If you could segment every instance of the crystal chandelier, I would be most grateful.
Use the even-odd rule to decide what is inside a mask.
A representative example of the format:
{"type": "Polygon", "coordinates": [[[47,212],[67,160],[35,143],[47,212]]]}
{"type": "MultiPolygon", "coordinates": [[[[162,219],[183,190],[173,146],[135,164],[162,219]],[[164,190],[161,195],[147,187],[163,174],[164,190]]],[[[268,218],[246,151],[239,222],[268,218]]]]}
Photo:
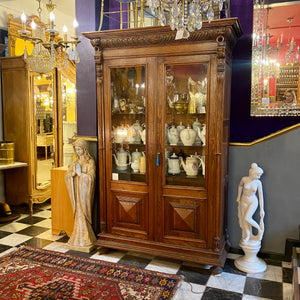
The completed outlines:
{"type": "Polygon", "coordinates": [[[217,5],[220,12],[223,8],[223,3],[228,0],[147,0],[147,4],[151,10],[154,16],[158,15],[162,26],[169,24],[172,30],[177,30],[176,40],[177,39],[183,38],[187,39],[189,37],[190,33],[188,33],[202,28],[202,23],[203,19],[207,19],[209,23],[216,18],[215,13],[214,6],[217,5]]]}
{"type": "Polygon", "coordinates": [[[59,38],[58,32],[55,28],[54,20],[55,18],[53,11],[55,9],[56,5],[52,3],[52,0],[48,0],[46,7],[49,13],[49,23],[46,27],[41,21],[41,0],[37,0],[38,2],[39,23],[37,25],[32,19],[31,26],[31,31],[27,30],[26,23],[26,16],[24,13],[21,15],[22,29],[18,31],[25,44],[24,51],[24,58],[31,70],[38,73],[47,73],[56,67],[60,70],[68,68],[68,58],[78,63],[79,59],[76,49],[76,47],[79,42],[79,37],[77,33],[78,22],[74,19],[73,25],[75,33],[72,37],[72,41],[68,41],[67,36],[67,26],[63,27],[64,39],[59,38]],[[30,41],[33,45],[32,53],[29,55],[27,51],[26,42],[30,41]],[[56,48],[58,51],[58,61],[56,58],[56,48]],[[64,58],[62,62],[62,51],[64,54],[64,58]],[[71,50],[67,51],[70,46],[71,50]]]}

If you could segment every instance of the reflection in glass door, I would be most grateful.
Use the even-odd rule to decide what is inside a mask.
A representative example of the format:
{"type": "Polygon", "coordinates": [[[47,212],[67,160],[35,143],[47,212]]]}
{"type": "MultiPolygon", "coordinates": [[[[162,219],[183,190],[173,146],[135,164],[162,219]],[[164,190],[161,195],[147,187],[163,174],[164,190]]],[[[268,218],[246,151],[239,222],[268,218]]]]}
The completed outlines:
{"type": "Polygon", "coordinates": [[[36,188],[42,189],[50,184],[50,169],[55,166],[55,136],[54,132],[55,122],[55,114],[54,87],[53,73],[48,73],[50,74],[37,75],[33,77],[34,87],[35,122],[36,144],[37,165],[36,180],[36,188]]]}
{"type": "Polygon", "coordinates": [[[145,118],[146,114],[145,103],[145,66],[132,67],[116,68],[111,69],[111,118],[112,129],[113,171],[113,179],[131,181],[146,182],[146,131],[145,118]]]}
{"type": "Polygon", "coordinates": [[[205,167],[206,123],[207,91],[207,64],[192,64],[190,65],[167,65],[165,71],[166,97],[165,136],[165,180],[167,185],[175,185],[205,187],[205,167]]]}
{"type": "Polygon", "coordinates": [[[63,166],[67,166],[72,163],[73,157],[73,152],[74,154],[72,143],[75,141],[73,140],[77,133],[76,102],[76,88],[75,84],[69,79],[62,75],[61,76],[61,88],[62,122],[63,126],[62,130],[63,130],[62,134],[63,142],[63,166]]]}

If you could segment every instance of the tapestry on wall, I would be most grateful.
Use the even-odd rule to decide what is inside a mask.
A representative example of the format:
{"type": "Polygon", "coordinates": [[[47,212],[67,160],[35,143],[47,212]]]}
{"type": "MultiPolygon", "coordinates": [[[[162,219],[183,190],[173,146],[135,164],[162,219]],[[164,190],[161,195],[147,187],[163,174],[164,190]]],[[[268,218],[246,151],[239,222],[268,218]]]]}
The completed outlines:
{"type": "Polygon", "coordinates": [[[24,246],[0,258],[0,299],[106,299],[114,300],[121,299],[171,299],[174,295],[180,281],[181,277],[177,275],[165,274],[98,260],[79,257],[52,251],[24,246]]]}

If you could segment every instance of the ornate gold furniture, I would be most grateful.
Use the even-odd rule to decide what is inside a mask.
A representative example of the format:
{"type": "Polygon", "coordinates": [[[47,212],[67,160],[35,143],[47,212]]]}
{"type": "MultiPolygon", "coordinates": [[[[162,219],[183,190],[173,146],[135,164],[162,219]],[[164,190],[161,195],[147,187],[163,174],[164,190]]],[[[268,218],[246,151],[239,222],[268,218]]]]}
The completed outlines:
{"type": "Polygon", "coordinates": [[[33,204],[43,202],[50,198],[51,186],[50,171],[53,167],[63,165],[64,150],[69,142],[68,138],[73,136],[74,132],[65,139],[65,135],[70,133],[65,130],[64,124],[69,122],[73,124],[76,117],[75,90],[75,71],[75,66],[71,64],[68,71],[58,72],[55,68],[53,72],[41,75],[30,71],[22,56],[1,58],[3,115],[4,139],[15,143],[15,160],[24,162],[28,164],[28,168],[16,169],[14,173],[6,173],[6,200],[9,205],[17,205],[28,202],[31,214],[33,204]],[[64,146],[62,140],[67,140],[64,146]]]}
{"type": "Polygon", "coordinates": [[[203,23],[203,29],[191,33],[189,40],[175,40],[176,31],[171,31],[169,27],[155,27],[83,33],[90,39],[95,49],[95,61],[97,74],[98,118],[99,187],[100,195],[100,222],[101,230],[98,241],[99,246],[140,252],[217,266],[223,266],[228,246],[226,232],[229,122],[231,73],[231,57],[232,49],[241,32],[238,20],[234,18],[203,23]],[[198,161],[191,168],[197,171],[190,176],[190,172],[178,168],[181,161],[190,166],[193,160],[198,161]],[[173,134],[181,125],[185,125],[186,133],[173,134]],[[199,132],[206,135],[206,141],[201,139],[199,132]],[[193,131],[199,135],[192,143],[188,140],[196,137],[193,131]]]}

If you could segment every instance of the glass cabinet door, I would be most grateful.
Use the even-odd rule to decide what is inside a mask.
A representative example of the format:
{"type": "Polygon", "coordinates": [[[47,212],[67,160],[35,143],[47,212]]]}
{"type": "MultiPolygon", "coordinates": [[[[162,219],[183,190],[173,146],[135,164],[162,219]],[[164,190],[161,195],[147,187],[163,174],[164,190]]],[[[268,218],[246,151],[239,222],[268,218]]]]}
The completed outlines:
{"type": "Polygon", "coordinates": [[[35,117],[36,151],[36,188],[42,189],[48,186],[51,182],[50,171],[55,165],[55,119],[54,82],[53,73],[38,75],[33,76],[33,82],[35,117]]]}
{"type": "Polygon", "coordinates": [[[165,113],[166,111],[165,120],[165,184],[170,185],[205,187],[205,167],[206,125],[207,89],[207,76],[208,64],[202,64],[166,65],[165,68],[165,113]]]}
{"type": "Polygon", "coordinates": [[[111,68],[111,119],[112,141],[112,180],[118,180],[146,182],[146,131],[147,129],[145,115],[146,117],[145,92],[145,66],[136,66],[132,67],[111,68]]]}

